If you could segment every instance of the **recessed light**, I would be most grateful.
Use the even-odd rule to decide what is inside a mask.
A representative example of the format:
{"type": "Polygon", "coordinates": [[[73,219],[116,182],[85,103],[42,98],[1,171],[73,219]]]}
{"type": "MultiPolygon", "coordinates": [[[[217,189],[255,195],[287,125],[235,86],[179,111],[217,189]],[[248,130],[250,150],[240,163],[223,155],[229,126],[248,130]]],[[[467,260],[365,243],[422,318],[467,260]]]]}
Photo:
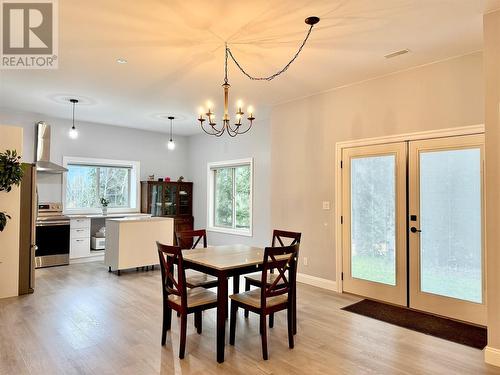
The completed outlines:
{"type": "Polygon", "coordinates": [[[409,49],[402,49],[404,50],[395,51],[397,52],[390,53],[384,56],[387,59],[393,58],[410,52],[409,49]]]}
{"type": "Polygon", "coordinates": [[[129,62],[125,59],[123,58],[119,58],[115,61],[119,64],[126,64],[129,62]]]}

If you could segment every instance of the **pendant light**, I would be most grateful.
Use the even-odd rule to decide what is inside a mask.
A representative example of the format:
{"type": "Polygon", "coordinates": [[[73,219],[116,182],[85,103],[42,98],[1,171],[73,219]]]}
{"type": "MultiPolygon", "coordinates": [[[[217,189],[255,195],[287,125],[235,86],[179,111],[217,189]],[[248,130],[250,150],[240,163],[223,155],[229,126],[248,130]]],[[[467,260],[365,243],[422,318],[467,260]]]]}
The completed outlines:
{"type": "Polygon", "coordinates": [[[69,100],[72,104],[73,108],[72,109],[72,127],[69,132],[69,137],[72,139],[77,139],[78,137],[78,132],[75,126],[75,106],[79,101],[76,99],[69,99],[69,100]]]}
{"type": "Polygon", "coordinates": [[[170,150],[174,150],[176,146],[174,141],[173,140],[173,120],[176,118],[172,116],[167,117],[170,121],[170,137],[167,147],[170,150]]]}

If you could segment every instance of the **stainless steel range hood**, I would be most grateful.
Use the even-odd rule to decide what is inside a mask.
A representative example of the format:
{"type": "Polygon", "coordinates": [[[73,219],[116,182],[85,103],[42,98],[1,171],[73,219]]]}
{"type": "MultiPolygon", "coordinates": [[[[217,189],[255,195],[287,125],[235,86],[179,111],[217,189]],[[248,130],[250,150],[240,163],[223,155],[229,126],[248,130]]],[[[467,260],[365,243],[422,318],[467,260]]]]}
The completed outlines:
{"type": "Polygon", "coordinates": [[[51,129],[49,125],[43,121],[41,121],[36,124],[36,167],[37,171],[41,172],[59,174],[69,171],[67,169],[57,164],[50,161],[50,153],[51,133],[51,129]]]}

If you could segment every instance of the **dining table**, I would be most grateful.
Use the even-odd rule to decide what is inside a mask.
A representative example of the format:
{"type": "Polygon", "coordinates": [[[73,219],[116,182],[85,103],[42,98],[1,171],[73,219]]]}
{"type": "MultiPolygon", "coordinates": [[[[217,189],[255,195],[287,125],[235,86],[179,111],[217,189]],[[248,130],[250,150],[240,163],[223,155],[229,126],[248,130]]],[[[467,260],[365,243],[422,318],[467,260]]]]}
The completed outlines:
{"type": "Polygon", "coordinates": [[[225,330],[228,306],[228,278],[233,277],[233,293],[238,293],[240,276],[246,274],[258,271],[262,269],[264,249],[257,247],[242,245],[225,245],[221,246],[212,246],[205,248],[186,249],[182,251],[185,269],[191,269],[211,275],[218,279],[217,298],[217,310],[216,337],[217,345],[217,363],[224,363],[225,338],[225,330]]]}

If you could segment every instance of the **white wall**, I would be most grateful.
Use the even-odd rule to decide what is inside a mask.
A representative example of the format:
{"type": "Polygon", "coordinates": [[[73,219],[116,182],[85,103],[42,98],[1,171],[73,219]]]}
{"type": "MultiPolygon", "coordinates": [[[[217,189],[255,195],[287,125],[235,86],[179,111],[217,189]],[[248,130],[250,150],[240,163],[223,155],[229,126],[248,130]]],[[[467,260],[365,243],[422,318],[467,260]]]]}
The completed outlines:
{"type": "Polygon", "coordinates": [[[481,52],[435,63],[356,84],[280,105],[273,109],[271,121],[271,157],[272,225],[302,232],[301,257],[299,272],[335,281],[335,225],[333,204],[335,195],[335,143],[342,141],[481,124],[484,120],[484,100],[483,61],[481,52]],[[331,211],[322,210],[322,201],[331,201],[331,211]],[[303,265],[303,259],[308,256],[308,266],[303,265]]]}
{"type": "Polygon", "coordinates": [[[500,219],[500,197],[499,193],[500,179],[500,71],[500,11],[495,11],[484,16],[485,104],[486,173],[486,233],[487,255],[486,270],[488,322],[488,344],[484,351],[486,362],[500,367],[500,253],[499,249],[500,235],[498,228],[498,223],[500,219]]]}
{"type": "MultiPolygon", "coordinates": [[[[188,142],[186,137],[175,137],[176,147],[175,151],[169,151],[166,146],[169,138],[167,134],[93,123],[75,122],[79,133],[78,139],[73,140],[68,137],[68,132],[71,126],[70,121],[27,112],[14,112],[0,108],[0,123],[24,127],[24,148],[23,161],[34,162],[35,123],[42,119],[51,125],[51,161],[62,165],[63,156],[87,157],[139,161],[141,165],[141,180],[146,180],[148,175],[155,174],[155,178],[168,176],[175,180],[182,174],[189,182],[188,169],[188,142]]],[[[61,201],[62,197],[61,189],[62,183],[62,175],[54,175],[42,173],[38,173],[38,188],[40,201],[61,201]]]]}
{"type": "MultiPolygon", "coordinates": [[[[10,215],[12,219],[8,221],[4,231],[0,233],[0,298],[10,297],[18,295],[19,261],[19,241],[20,219],[20,187],[13,187],[10,192],[0,192],[0,210],[10,215]]],[[[7,150],[17,150],[18,153],[22,153],[23,128],[0,125],[0,152],[7,150]]]]}
{"type": "Polygon", "coordinates": [[[189,137],[189,174],[194,184],[194,191],[193,214],[195,218],[195,228],[207,228],[207,163],[212,162],[254,157],[254,163],[253,220],[253,236],[250,237],[212,232],[207,233],[209,245],[230,244],[245,244],[263,246],[269,245],[271,240],[270,215],[270,135],[269,122],[266,118],[266,114],[261,114],[262,117],[258,118],[253,127],[248,133],[232,138],[226,134],[219,138],[203,134],[189,137]]]}

